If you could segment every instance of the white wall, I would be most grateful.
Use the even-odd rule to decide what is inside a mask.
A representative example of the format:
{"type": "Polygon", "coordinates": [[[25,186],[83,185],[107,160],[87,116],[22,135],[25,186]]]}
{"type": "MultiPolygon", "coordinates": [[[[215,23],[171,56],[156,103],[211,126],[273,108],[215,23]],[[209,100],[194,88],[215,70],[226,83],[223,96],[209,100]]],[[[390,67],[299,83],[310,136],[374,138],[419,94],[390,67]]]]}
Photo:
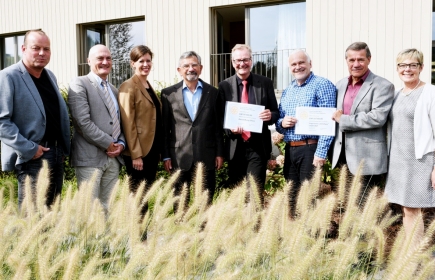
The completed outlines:
{"type": "MultiPolygon", "coordinates": [[[[204,67],[202,78],[206,81],[210,80],[209,64],[211,35],[211,7],[279,2],[284,1],[202,0],[32,0],[11,1],[1,0],[0,5],[1,17],[0,36],[37,28],[43,29],[51,37],[52,49],[52,58],[48,67],[54,71],[60,83],[68,83],[77,73],[78,56],[77,51],[78,43],[77,24],[113,20],[130,17],[145,16],[146,42],[155,54],[153,71],[148,80],[170,83],[179,78],[176,71],[177,62],[181,53],[188,50],[195,50],[202,56],[204,67]]],[[[316,74],[326,77],[335,82],[348,74],[344,59],[344,49],[354,41],[366,41],[372,52],[371,71],[385,77],[400,87],[400,82],[395,71],[395,55],[404,48],[415,47],[423,51],[425,55],[425,68],[421,78],[425,81],[430,82],[432,18],[432,0],[307,0],[307,49],[313,60],[313,69],[316,74]]]]}

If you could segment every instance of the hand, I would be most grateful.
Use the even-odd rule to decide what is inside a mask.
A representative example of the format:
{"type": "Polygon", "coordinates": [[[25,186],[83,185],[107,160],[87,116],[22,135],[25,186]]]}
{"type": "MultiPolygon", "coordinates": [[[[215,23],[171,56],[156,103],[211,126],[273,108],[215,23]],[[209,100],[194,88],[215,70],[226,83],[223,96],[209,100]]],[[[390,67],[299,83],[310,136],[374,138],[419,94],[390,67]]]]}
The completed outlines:
{"type": "Polygon", "coordinates": [[[340,122],[340,119],[343,114],[343,110],[339,109],[341,110],[337,110],[333,113],[332,118],[334,120],[338,123],[340,122]]]}
{"type": "Polygon", "coordinates": [[[36,153],[35,154],[32,159],[36,159],[41,157],[43,154],[45,152],[50,150],[50,148],[47,148],[40,145],[38,145],[38,149],[36,153]]]}
{"type": "Polygon", "coordinates": [[[319,157],[315,156],[314,155],[313,164],[313,165],[317,167],[321,167],[326,163],[326,159],[323,159],[319,157]]]}
{"type": "Polygon", "coordinates": [[[243,128],[242,127],[238,127],[235,129],[231,129],[231,132],[234,134],[242,134],[243,132],[243,128]]]}
{"type": "Polygon", "coordinates": [[[123,145],[118,143],[114,143],[112,142],[109,146],[106,151],[106,153],[108,156],[113,158],[119,156],[122,151],[123,151],[124,147],[123,145]]]}
{"type": "Polygon", "coordinates": [[[224,159],[222,158],[224,157],[216,157],[215,162],[215,166],[218,171],[221,167],[222,167],[224,159]]]}
{"type": "Polygon", "coordinates": [[[287,128],[294,127],[297,122],[297,119],[295,117],[289,116],[285,116],[281,124],[281,125],[283,128],[287,128]]]}
{"type": "Polygon", "coordinates": [[[134,159],[132,161],[132,166],[135,170],[139,170],[139,171],[143,170],[143,162],[142,158],[138,157],[140,158],[134,159]]]}
{"type": "Polygon", "coordinates": [[[165,160],[164,163],[164,167],[167,172],[170,173],[172,172],[172,168],[171,159],[167,159],[169,160],[165,160]]]}
{"type": "Polygon", "coordinates": [[[431,177],[432,188],[435,189],[435,166],[432,172],[431,177]]]}
{"type": "Polygon", "coordinates": [[[271,120],[271,116],[272,116],[270,111],[271,110],[267,109],[263,111],[259,114],[259,118],[263,120],[264,121],[269,121],[271,120]]]}

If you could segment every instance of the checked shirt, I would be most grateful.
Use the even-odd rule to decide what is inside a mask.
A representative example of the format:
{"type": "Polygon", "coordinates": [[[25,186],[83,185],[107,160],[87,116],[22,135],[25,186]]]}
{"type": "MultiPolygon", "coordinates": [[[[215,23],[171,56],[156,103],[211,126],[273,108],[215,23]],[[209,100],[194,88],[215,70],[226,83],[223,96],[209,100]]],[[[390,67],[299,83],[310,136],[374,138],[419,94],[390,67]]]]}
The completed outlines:
{"type": "Polygon", "coordinates": [[[308,139],[318,139],[317,149],[314,155],[320,158],[326,159],[329,147],[334,138],[333,136],[298,135],[295,134],[295,127],[283,128],[281,125],[282,121],[285,116],[295,116],[296,107],[327,107],[336,108],[336,88],[332,82],[322,77],[316,76],[312,71],[308,78],[300,87],[295,79],[283,92],[279,106],[280,117],[276,123],[276,130],[280,133],[284,135],[284,142],[297,141],[308,139]]]}

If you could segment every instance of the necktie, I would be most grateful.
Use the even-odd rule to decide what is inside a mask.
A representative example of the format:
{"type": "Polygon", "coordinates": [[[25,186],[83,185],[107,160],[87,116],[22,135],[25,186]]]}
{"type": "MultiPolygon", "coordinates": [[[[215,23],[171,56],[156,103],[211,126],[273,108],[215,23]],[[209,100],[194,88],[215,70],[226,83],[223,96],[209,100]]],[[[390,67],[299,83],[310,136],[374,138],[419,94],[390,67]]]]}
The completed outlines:
{"type": "Polygon", "coordinates": [[[115,105],[108,90],[108,86],[107,81],[102,80],[102,83],[106,100],[109,106],[109,111],[113,121],[113,128],[112,137],[116,142],[121,132],[120,129],[120,124],[118,119],[118,115],[116,111],[115,105]]]}
{"type": "MultiPolygon", "coordinates": [[[[245,80],[242,81],[243,87],[241,100],[241,104],[242,103],[248,104],[249,102],[248,98],[247,81],[245,80]]],[[[242,138],[246,141],[250,138],[251,134],[250,135],[250,131],[246,131],[244,130],[242,134],[242,138]]]]}

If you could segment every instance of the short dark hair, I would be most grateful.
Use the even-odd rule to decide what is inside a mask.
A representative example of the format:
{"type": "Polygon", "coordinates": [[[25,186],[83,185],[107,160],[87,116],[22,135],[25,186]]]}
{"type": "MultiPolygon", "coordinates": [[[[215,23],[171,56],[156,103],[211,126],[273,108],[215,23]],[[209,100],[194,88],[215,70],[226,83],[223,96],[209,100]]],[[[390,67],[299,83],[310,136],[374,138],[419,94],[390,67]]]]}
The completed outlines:
{"type": "Polygon", "coordinates": [[[134,62],[138,61],[140,58],[146,54],[148,54],[151,56],[151,60],[153,58],[153,54],[149,47],[148,47],[144,45],[138,45],[134,47],[133,48],[130,53],[130,60],[134,62]]]}
{"type": "Polygon", "coordinates": [[[345,52],[345,57],[347,60],[347,51],[350,50],[358,51],[361,50],[365,50],[366,52],[366,57],[369,58],[371,57],[371,53],[369,48],[367,44],[364,42],[355,42],[348,46],[345,52]]]}
{"type": "Polygon", "coordinates": [[[27,31],[25,34],[23,44],[26,45],[27,43],[27,39],[29,34],[32,33],[37,33],[41,35],[47,36],[48,37],[45,32],[40,29],[34,29],[27,31]]]}

